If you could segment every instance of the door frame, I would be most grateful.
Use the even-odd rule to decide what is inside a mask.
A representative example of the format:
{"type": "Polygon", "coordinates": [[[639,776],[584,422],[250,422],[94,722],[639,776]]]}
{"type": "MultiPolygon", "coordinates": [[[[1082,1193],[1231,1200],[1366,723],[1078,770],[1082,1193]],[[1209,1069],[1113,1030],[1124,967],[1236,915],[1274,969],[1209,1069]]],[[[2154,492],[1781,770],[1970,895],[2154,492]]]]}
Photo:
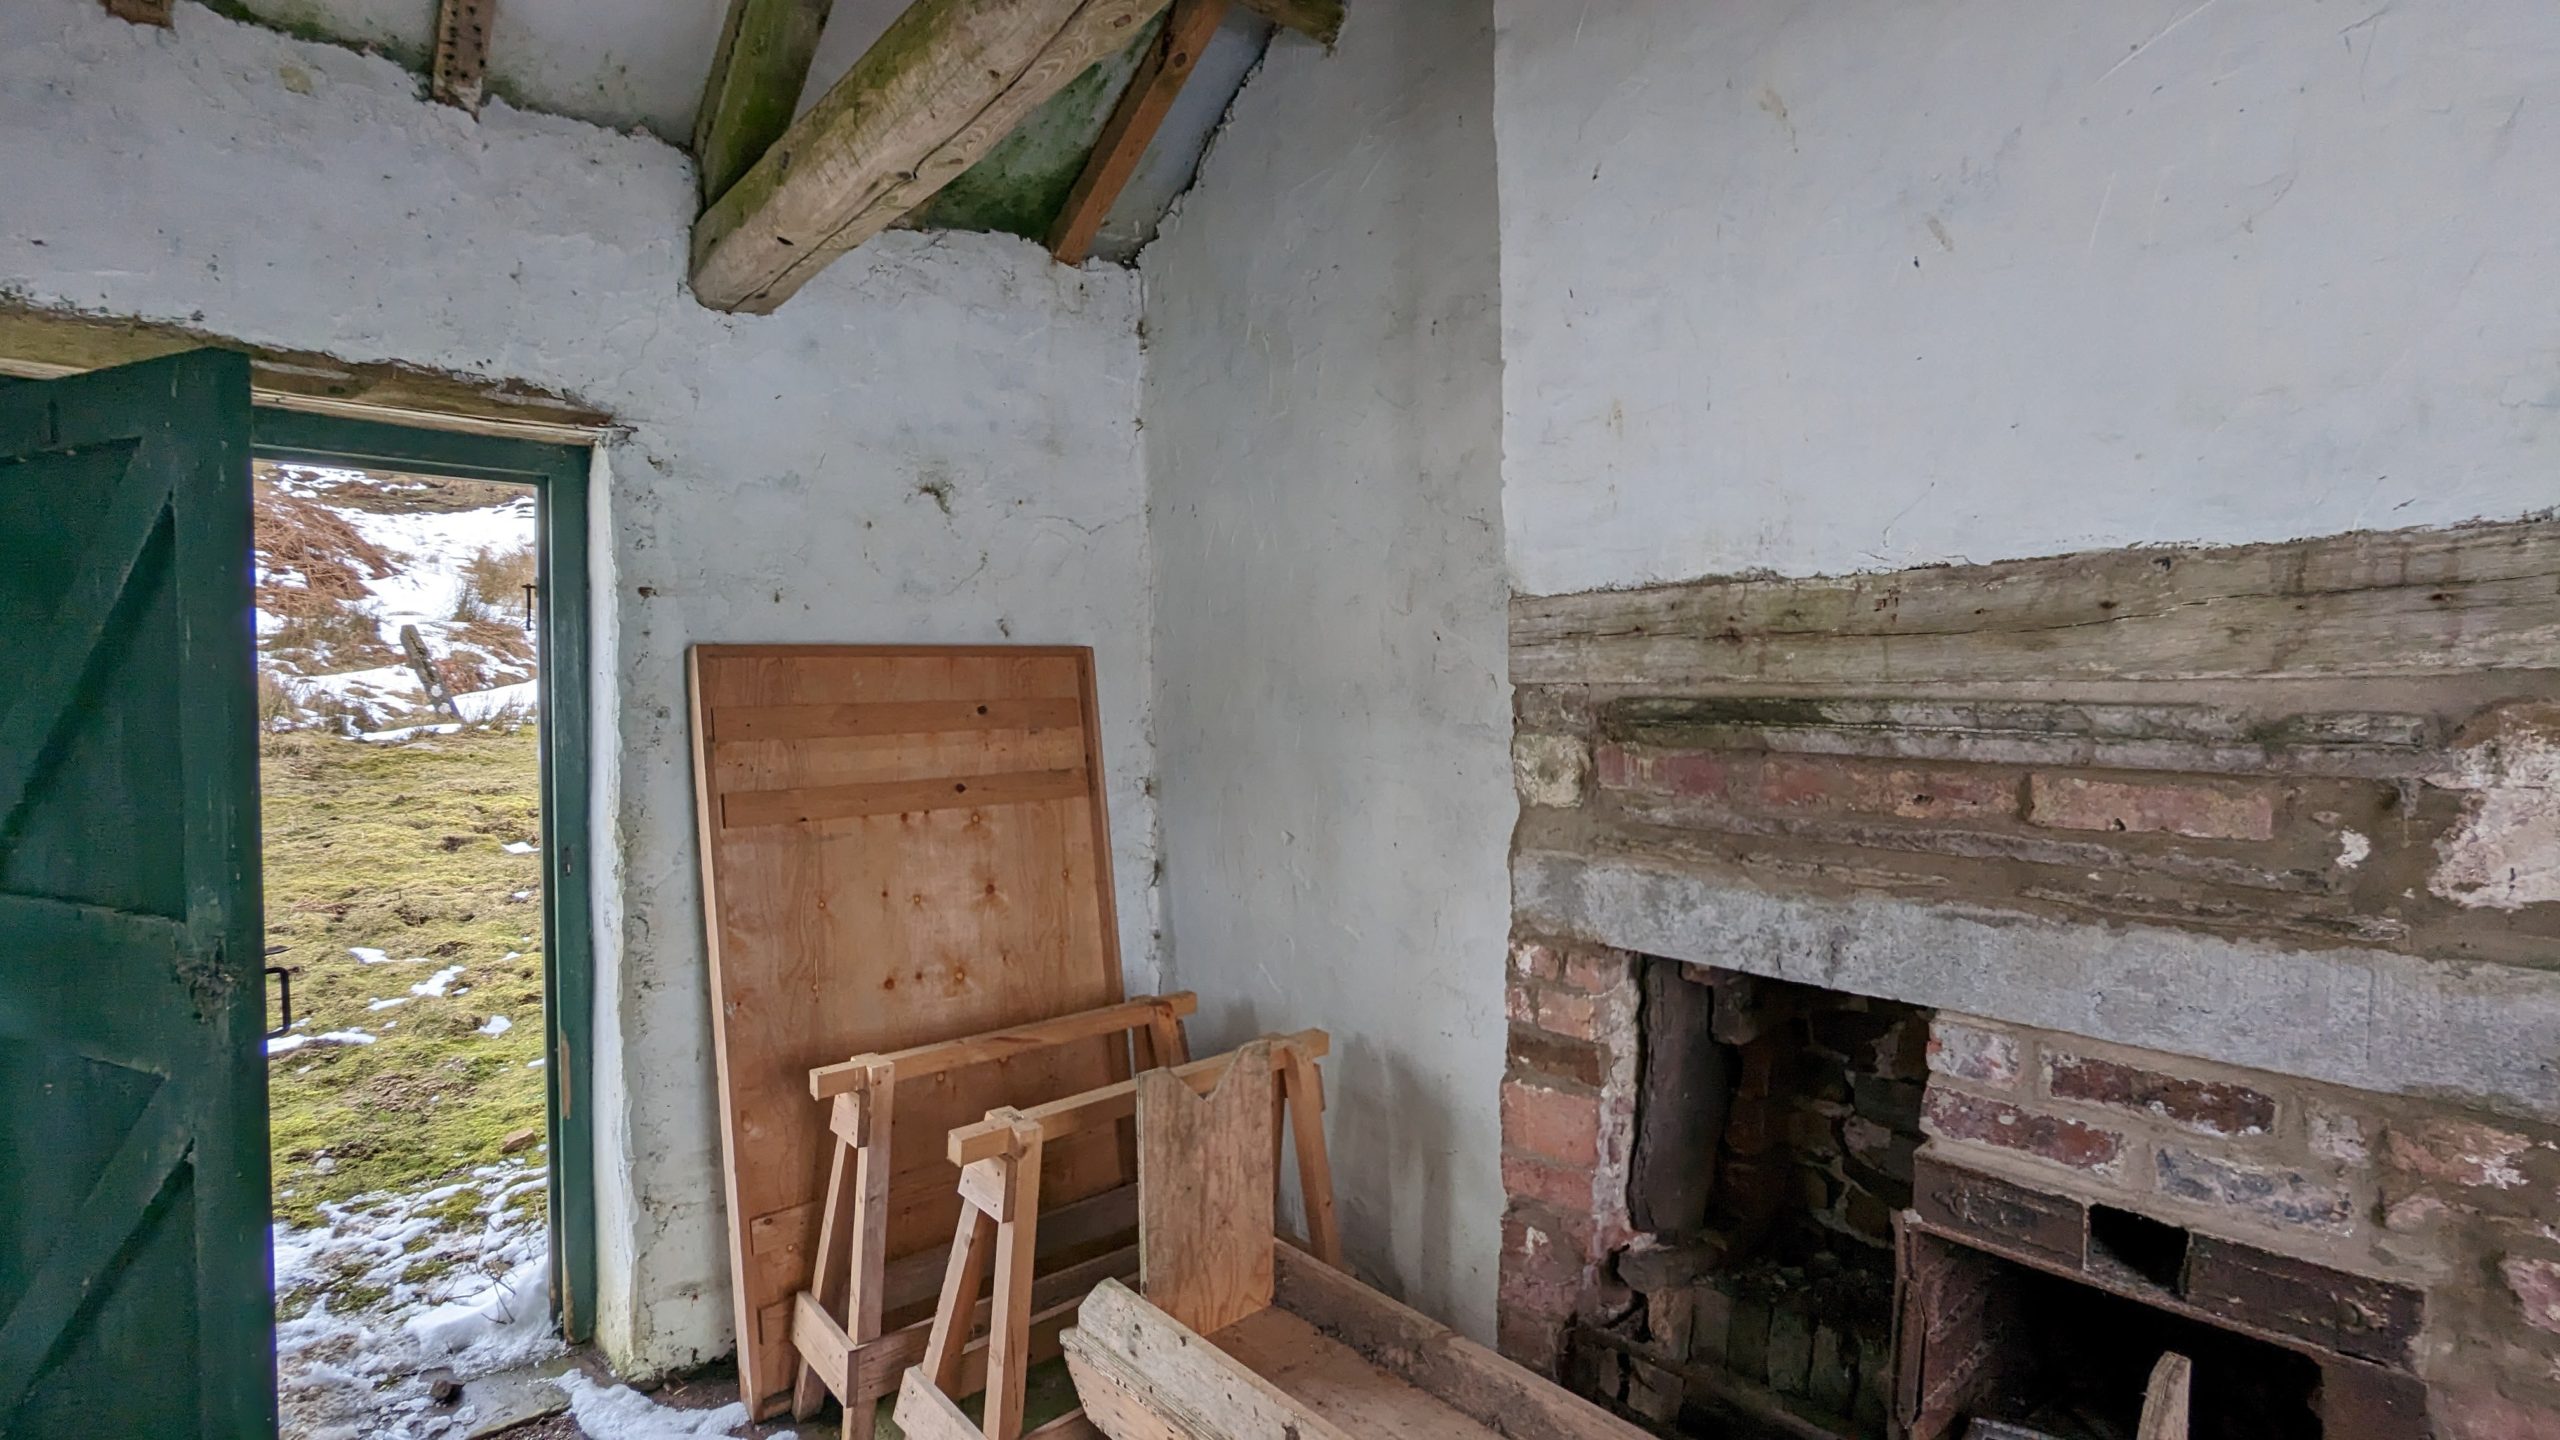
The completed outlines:
{"type": "Polygon", "coordinates": [[[252,455],[262,460],[347,468],[387,469],[530,485],[537,495],[540,740],[548,1172],[553,1311],[570,1343],[591,1340],[596,1320],[596,1196],[592,1070],[594,991],[588,802],[592,776],[588,492],[594,452],[587,446],[435,430],[259,405],[252,414],[252,455]]]}

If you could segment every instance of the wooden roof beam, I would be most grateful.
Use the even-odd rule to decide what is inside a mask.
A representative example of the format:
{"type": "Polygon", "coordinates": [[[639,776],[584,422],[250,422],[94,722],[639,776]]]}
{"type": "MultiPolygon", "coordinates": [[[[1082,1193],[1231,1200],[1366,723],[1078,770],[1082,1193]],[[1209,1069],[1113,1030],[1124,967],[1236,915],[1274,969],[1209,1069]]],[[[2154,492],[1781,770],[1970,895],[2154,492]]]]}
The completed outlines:
{"type": "Polygon", "coordinates": [[[705,206],[718,199],[789,129],[834,0],[731,0],[711,71],[697,114],[692,145],[705,206]]]}
{"type": "Polygon", "coordinates": [[[1048,242],[1053,253],[1063,264],[1080,265],[1088,257],[1099,228],[1136,170],[1179,93],[1227,11],[1229,0],[1173,0],[1172,13],[1123,94],[1052,227],[1048,242]]]}
{"type": "Polygon", "coordinates": [[[695,223],[692,245],[692,284],[701,302],[714,308],[767,314],[827,264],[912,210],[973,164],[1037,106],[1106,54],[1121,49],[1170,0],[916,0],[811,111],[797,121],[695,223]]]}
{"type": "Polygon", "coordinates": [[[431,93],[436,100],[477,114],[485,93],[490,31],[494,23],[495,0],[439,0],[437,19],[437,36],[431,75],[431,93]]]}
{"type": "Polygon", "coordinates": [[[1337,41],[1345,19],[1344,0],[1240,0],[1246,9],[1281,27],[1299,32],[1329,47],[1337,41]]]}

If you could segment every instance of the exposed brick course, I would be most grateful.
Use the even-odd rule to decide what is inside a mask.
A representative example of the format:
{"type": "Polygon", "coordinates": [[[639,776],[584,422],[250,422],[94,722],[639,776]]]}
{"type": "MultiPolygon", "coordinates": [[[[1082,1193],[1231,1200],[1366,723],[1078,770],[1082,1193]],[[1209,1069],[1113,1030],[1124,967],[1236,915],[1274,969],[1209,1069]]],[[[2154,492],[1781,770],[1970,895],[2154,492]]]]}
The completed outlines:
{"type": "Polygon", "coordinates": [[[2265,1223],[2339,1231],[2348,1228],[2353,1218],[2352,1200],[2338,1184],[2284,1165],[2237,1160],[2164,1144],[2155,1155],[2155,1178],[2161,1192],[2181,1199],[2228,1208],[2265,1223]]]}
{"type": "Polygon", "coordinates": [[[1588,1168],[1559,1166],[1516,1154],[1507,1154],[1501,1158],[1501,1172],[1504,1189],[1511,1198],[1532,1200],[1559,1210],[1588,1212],[1593,1204],[1592,1173],[1588,1168]]]}
{"type": "Polygon", "coordinates": [[[1635,976],[1635,959],[1625,952],[1597,947],[1578,947],[1564,953],[1559,977],[1564,984],[1583,991],[1598,994],[1615,993],[1633,984],[1635,976]]]}
{"type": "Polygon", "coordinates": [[[1594,1094],[1562,1091],[1511,1079],[1503,1084],[1500,1108],[1504,1148],[1557,1165],[1587,1169],[1599,1161],[1600,1099],[1594,1094]]]}
{"type": "Polygon", "coordinates": [[[1866,760],[1741,752],[1690,750],[1611,744],[1599,748],[1597,769],[1603,788],[1769,811],[1835,813],[1937,821],[2015,817],[2019,808],[2019,785],[2014,773],[1949,766],[1918,766],[1866,760]]]}
{"type": "Polygon", "coordinates": [[[1509,1030],[1508,1060],[1514,1073],[1528,1072],[1561,1078],[1586,1087],[1598,1087],[1604,1082],[1609,1056],[1599,1044],[1550,1033],[1530,1025],[1514,1023],[1509,1030]]]}
{"type": "Polygon", "coordinates": [[[2500,1191],[2520,1189],[2528,1183],[2523,1161],[2536,1144],[2526,1135],[2485,1123],[2437,1117],[2416,1125],[2391,1127],[2385,1136],[2385,1172],[2471,1191],[2500,1191]]]}
{"type": "Polygon", "coordinates": [[[2078,1169],[2113,1171],[2125,1150],[2123,1134],[2064,1117],[2024,1109],[2010,1102],[1982,1097],[1941,1086],[1932,1086],[1925,1105],[1924,1124],[1930,1133],[1950,1139],[1991,1145],[2078,1169]]]}
{"type": "Polygon", "coordinates": [[[1592,1042],[1600,1037],[1601,1004],[1596,997],[1548,986],[1536,999],[1535,1020],[1539,1027],[1556,1034],[1592,1042]]]}
{"type": "Polygon", "coordinates": [[[2116,781],[2038,772],[2029,778],[2027,819],[2035,825],[2072,830],[2129,833],[2167,833],[2202,839],[2265,841],[2275,835],[2275,805],[2272,791],[2196,781],[2116,781]]]}
{"type": "Polygon", "coordinates": [[[2272,1096],[2244,1085],[2193,1079],[2079,1054],[2049,1053],[2044,1064],[2048,1093],[2061,1098],[2154,1115],[2199,1132],[2221,1136],[2262,1135],[2275,1127],[2278,1103],[2272,1096]]]}

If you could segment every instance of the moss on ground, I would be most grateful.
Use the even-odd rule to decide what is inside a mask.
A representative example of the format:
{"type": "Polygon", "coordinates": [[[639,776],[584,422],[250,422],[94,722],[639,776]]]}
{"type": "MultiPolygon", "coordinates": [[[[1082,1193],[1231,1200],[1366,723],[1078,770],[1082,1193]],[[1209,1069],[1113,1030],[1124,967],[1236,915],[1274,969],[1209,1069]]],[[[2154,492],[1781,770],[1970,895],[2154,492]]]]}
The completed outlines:
{"type": "Polygon", "coordinates": [[[267,942],[285,948],[268,961],[291,969],[299,1035],[362,1030],[378,1037],[371,1045],[312,1044],[269,1058],[271,1126],[278,1218],[299,1226],[315,1222],[318,1204],[376,1191],[415,1190],[499,1159],[510,1134],[543,1131],[547,1107],[543,1049],[540,854],[508,854],[506,843],[539,840],[537,730],[530,726],[476,728],[384,746],[302,731],[267,736],[262,752],[267,942]],[[412,988],[449,966],[463,966],[443,996],[412,996],[412,988]],[[363,965],[350,950],[378,947],[395,963],[363,965]],[[503,1034],[480,1033],[492,1015],[512,1022],[503,1034]]]}

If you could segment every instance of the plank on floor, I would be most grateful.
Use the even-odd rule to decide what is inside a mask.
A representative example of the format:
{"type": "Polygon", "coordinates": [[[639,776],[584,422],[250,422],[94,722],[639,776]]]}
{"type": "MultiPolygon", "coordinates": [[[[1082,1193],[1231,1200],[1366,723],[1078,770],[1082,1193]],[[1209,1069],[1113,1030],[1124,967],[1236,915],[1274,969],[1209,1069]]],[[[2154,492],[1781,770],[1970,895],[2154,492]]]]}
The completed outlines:
{"type": "Polygon", "coordinates": [[[1428,1393],[1384,1371],[1288,1311],[1274,1307],[1253,1313],[1208,1336],[1211,1342],[1314,1413],[1352,1434],[1379,1440],[1499,1440],[1499,1436],[1428,1393]]]}

